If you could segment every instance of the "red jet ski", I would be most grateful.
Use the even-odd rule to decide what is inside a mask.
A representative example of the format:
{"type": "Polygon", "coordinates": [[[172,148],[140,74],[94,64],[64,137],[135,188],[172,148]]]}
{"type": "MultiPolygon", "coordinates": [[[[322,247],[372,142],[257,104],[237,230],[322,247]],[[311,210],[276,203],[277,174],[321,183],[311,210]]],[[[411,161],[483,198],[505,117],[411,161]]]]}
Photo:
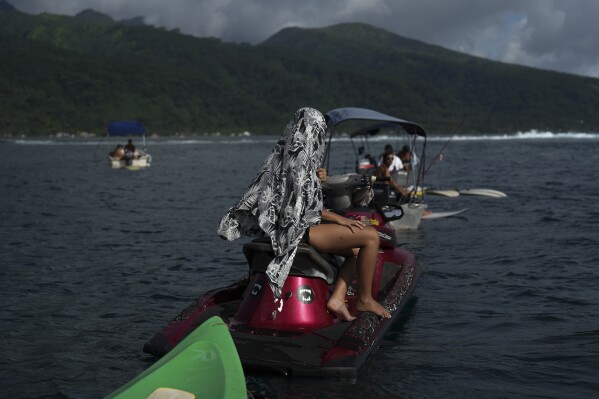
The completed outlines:
{"type": "Polygon", "coordinates": [[[401,207],[373,205],[366,207],[352,207],[351,199],[356,190],[367,188],[372,184],[371,177],[356,175],[330,176],[323,186],[327,207],[347,217],[367,221],[379,231],[380,245],[372,290],[374,298],[391,312],[391,319],[382,319],[369,312],[355,312],[356,282],[349,288],[346,298],[348,308],[357,318],[351,322],[340,321],[327,311],[326,304],[336,278],[337,268],[341,263],[336,257],[318,252],[304,243],[300,244],[291,270],[278,299],[273,296],[265,270],[274,256],[269,238],[259,238],[243,245],[243,252],[249,264],[248,275],[229,286],[216,289],[201,295],[143,347],[145,352],[159,356],[166,354],[191,332],[209,318],[217,315],[227,323],[245,370],[253,370],[305,376],[355,376],[411,297],[419,276],[419,270],[414,255],[398,246],[394,230],[386,226],[388,222],[399,219],[403,214],[401,207]]]}

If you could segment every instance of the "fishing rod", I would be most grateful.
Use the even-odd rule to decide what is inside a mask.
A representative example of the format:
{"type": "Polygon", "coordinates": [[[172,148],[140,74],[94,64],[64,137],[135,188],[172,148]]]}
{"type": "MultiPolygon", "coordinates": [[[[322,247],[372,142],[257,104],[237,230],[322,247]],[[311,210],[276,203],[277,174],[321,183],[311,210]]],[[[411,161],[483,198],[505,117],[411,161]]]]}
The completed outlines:
{"type": "Polygon", "coordinates": [[[455,129],[453,134],[450,136],[449,140],[447,140],[435,157],[431,162],[425,171],[423,175],[424,178],[428,173],[434,164],[440,157],[446,147],[449,143],[455,136],[462,126],[465,120],[465,116],[463,116],[461,121],[457,128],[455,129]]]}

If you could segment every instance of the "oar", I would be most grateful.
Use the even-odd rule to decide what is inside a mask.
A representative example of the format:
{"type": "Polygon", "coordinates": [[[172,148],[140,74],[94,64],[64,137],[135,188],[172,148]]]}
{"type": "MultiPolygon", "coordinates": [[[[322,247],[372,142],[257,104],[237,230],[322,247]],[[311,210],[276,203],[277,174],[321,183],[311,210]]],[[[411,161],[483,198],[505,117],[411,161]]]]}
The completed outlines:
{"type": "Polygon", "coordinates": [[[417,190],[414,190],[414,186],[410,185],[406,189],[411,192],[415,196],[422,196],[423,192],[427,194],[443,196],[448,197],[458,197],[460,193],[456,190],[450,189],[432,189],[425,187],[424,188],[418,187],[417,190]]]}
{"type": "Polygon", "coordinates": [[[428,194],[432,195],[436,195],[455,198],[453,197],[457,197],[461,194],[456,190],[448,189],[431,189],[425,188],[425,192],[428,194]]]}
{"type": "Polygon", "coordinates": [[[481,196],[499,198],[507,197],[507,194],[501,191],[492,189],[476,188],[460,190],[446,189],[431,189],[425,188],[425,193],[432,195],[436,195],[455,198],[460,195],[481,196]]]}
{"type": "Polygon", "coordinates": [[[459,194],[464,195],[481,196],[497,198],[507,197],[508,196],[504,192],[492,189],[476,188],[471,188],[473,189],[469,189],[459,190],[459,194]]]}
{"type": "Polygon", "coordinates": [[[421,219],[428,220],[435,219],[446,218],[454,216],[457,216],[468,210],[468,208],[465,208],[457,211],[443,212],[434,212],[434,211],[430,213],[422,215],[421,219]]]}

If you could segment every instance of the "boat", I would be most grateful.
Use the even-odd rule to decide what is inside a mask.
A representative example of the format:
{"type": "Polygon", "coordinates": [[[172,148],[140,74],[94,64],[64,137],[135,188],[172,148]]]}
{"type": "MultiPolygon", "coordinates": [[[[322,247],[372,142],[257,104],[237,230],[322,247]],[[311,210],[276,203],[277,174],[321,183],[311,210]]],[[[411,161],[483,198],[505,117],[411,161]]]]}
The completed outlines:
{"type": "Polygon", "coordinates": [[[136,170],[150,167],[152,158],[150,154],[146,152],[146,144],[145,127],[138,121],[127,120],[111,122],[108,126],[108,136],[113,137],[124,137],[141,136],[143,140],[143,149],[139,149],[135,148],[134,151],[127,151],[127,147],[120,144],[112,151],[108,155],[108,161],[110,166],[114,169],[121,169],[136,170]]]}
{"type": "Polygon", "coordinates": [[[223,320],[216,315],[207,319],[167,354],[131,381],[107,396],[105,399],[140,399],[144,398],[157,399],[189,399],[193,398],[216,399],[226,399],[247,398],[245,375],[237,351],[227,327],[223,320]]]}
{"type": "Polygon", "coordinates": [[[369,139],[377,135],[387,134],[394,137],[395,142],[403,141],[413,155],[410,161],[408,170],[399,171],[398,175],[393,177],[399,185],[409,190],[410,194],[405,198],[400,198],[390,186],[384,182],[373,185],[374,195],[374,202],[381,206],[392,204],[398,204],[402,207],[404,214],[402,218],[388,223],[391,227],[397,231],[418,229],[423,216],[427,211],[427,202],[422,188],[424,173],[425,154],[427,134],[423,127],[415,123],[365,108],[346,107],[333,109],[325,114],[329,129],[329,142],[325,162],[328,168],[331,158],[331,149],[332,139],[338,126],[350,122],[358,123],[358,128],[351,133],[350,137],[356,158],[356,173],[372,176],[377,169],[376,160],[371,154],[369,139]]]}
{"type": "Polygon", "coordinates": [[[355,377],[368,358],[377,347],[385,333],[398,317],[412,295],[421,272],[413,254],[407,250],[398,246],[395,231],[388,226],[389,222],[400,219],[403,215],[402,207],[387,206],[383,209],[375,207],[352,206],[352,198],[357,190],[370,189],[372,178],[358,174],[347,174],[338,176],[329,176],[327,182],[323,184],[323,193],[327,198],[327,207],[350,218],[360,219],[376,228],[381,237],[373,283],[373,297],[390,311],[392,317],[382,319],[371,313],[355,311],[357,281],[353,283],[347,293],[346,300],[349,311],[358,316],[352,322],[340,321],[326,310],[326,304],[332,290],[340,260],[336,257],[318,252],[312,247],[304,243],[300,244],[288,277],[282,288],[282,296],[275,298],[265,271],[274,254],[269,238],[258,238],[243,244],[243,252],[248,263],[248,274],[226,287],[215,289],[201,295],[144,345],[144,351],[157,356],[166,356],[189,334],[206,320],[217,315],[227,324],[245,370],[259,371],[286,375],[355,377]]]}

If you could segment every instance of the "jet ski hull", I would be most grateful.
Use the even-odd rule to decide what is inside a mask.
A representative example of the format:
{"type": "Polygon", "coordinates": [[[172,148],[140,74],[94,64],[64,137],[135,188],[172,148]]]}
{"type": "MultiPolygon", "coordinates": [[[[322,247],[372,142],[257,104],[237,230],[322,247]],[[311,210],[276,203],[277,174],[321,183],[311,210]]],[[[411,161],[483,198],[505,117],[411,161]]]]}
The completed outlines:
{"type": "Polygon", "coordinates": [[[379,302],[391,311],[391,319],[382,319],[369,312],[354,312],[355,289],[350,288],[346,298],[348,307],[357,317],[353,322],[339,321],[326,311],[325,307],[331,284],[322,278],[290,275],[284,285],[281,298],[275,300],[264,273],[255,273],[229,286],[211,291],[199,297],[166,327],[152,338],[144,347],[145,352],[159,356],[166,354],[180,341],[212,315],[221,317],[227,324],[245,370],[262,371],[287,375],[318,376],[355,376],[391,325],[398,317],[414,291],[419,275],[419,269],[413,254],[397,247],[379,250],[373,288],[379,302]]]}

